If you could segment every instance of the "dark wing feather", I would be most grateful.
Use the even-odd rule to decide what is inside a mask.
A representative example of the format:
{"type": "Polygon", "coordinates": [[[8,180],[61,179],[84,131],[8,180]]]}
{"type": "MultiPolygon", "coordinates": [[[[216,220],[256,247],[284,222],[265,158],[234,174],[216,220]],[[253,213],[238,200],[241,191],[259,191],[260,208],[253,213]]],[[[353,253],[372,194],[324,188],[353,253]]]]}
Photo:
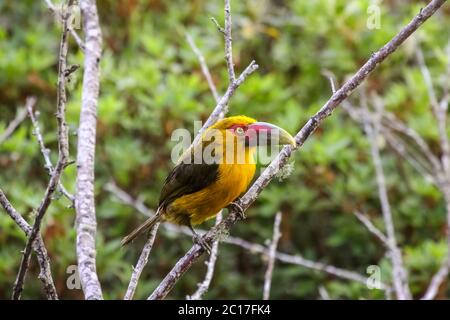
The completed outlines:
{"type": "Polygon", "coordinates": [[[207,187],[217,180],[219,172],[218,164],[205,164],[183,163],[181,162],[173,168],[173,169],[166,179],[160,195],[159,206],[165,205],[182,196],[185,195],[197,192],[207,187]]]}

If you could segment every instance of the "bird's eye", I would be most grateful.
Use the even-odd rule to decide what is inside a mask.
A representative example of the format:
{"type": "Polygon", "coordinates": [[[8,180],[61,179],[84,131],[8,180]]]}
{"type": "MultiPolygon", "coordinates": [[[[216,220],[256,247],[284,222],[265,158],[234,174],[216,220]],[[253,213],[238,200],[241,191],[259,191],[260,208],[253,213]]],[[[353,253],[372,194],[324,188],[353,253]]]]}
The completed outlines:
{"type": "Polygon", "coordinates": [[[243,135],[245,131],[244,130],[242,127],[237,127],[235,131],[237,135],[241,136],[242,135],[243,135]]]}

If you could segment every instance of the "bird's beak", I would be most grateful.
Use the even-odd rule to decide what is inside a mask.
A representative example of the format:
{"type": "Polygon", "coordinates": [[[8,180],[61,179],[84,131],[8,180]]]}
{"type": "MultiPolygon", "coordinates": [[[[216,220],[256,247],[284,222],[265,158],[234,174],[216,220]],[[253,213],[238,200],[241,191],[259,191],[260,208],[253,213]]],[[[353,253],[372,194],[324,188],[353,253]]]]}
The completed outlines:
{"type": "Polygon", "coordinates": [[[253,139],[255,145],[267,145],[271,144],[284,145],[290,145],[294,147],[296,146],[296,142],[294,138],[284,129],[270,123],[262,122],[256,122],[248,126],[248,131],[256,133],[256,136],[251,134],[250,132],[249,141],[251,145],[253,139]]]}

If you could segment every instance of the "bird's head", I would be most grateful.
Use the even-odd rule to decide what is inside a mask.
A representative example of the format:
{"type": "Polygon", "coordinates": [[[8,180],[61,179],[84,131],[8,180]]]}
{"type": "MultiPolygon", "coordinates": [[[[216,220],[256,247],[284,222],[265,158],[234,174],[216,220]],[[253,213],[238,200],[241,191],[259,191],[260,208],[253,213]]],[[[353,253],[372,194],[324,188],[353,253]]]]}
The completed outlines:
{"type": "Polygon", "coordinates": [[[246,147],[251,147],[273,145],[287,145],[296,146],[296,141],[287,131],[273,124],[265,122],[259,122],[252,118],[245,116],[232,116],[220,120],[207,130],[214,129],[219,130],[228,134],[231,134],[239,140],[244,142],[246,147]]]}

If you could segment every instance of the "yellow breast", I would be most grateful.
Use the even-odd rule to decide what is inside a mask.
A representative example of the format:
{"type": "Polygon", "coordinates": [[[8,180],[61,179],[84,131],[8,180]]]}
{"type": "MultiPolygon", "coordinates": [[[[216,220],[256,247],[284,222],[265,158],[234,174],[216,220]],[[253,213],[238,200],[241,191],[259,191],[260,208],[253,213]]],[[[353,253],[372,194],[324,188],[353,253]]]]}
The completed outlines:
{"type": "MultiPolygon", "coordinates": [[[[246,161],[246,163],[240,164],[230,163],[232,164],[220,164],[218,178],[213,184],[195,193],[183,196],[175,200],[172,207],[180,209],[180,214],[183,210],[184,214],[189,213],[191,225],[196,225],[201,223],[208,219],[213,217],[223,208],[227,206],[246,191],[255,174],[256,166],[252,161],[246,161]]],[[[246,150],[246,160],[253,158],[254,148],[246,150]]],[[[177,223],[182,220],[182,217],[174,217],[167,219],[177,223]]]]}

